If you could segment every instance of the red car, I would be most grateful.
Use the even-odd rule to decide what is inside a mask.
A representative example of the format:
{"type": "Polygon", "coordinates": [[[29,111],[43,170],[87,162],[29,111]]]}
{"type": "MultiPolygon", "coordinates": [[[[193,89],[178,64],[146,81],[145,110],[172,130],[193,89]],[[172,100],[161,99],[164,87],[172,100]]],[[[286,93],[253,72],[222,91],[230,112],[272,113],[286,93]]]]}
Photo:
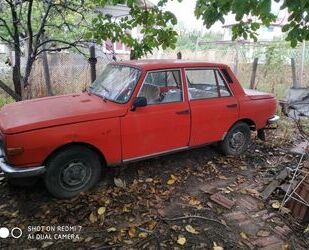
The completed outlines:
{"type": "Polygon", "coordinates": [[[50,193],[59,198],[67,198],[72,197],[94,186],[100,178],[105,165],[109,166],[122,164],[168,153],[184,150],[218,142],[224,154],[239,155],[245,151],[250,140],[250,131],[261,131],[270,124],[276,123],[280,118],[275,115],[276,107],[276,100],[273,95],[250,90],[244,90],[228,66],[221,64],[175,60],[143,60],[109,64],[85,93],[49,97],[24,101],[4,106],[0,113],[0,123],[1,149],[0,167],[10,180],[21,182],[26,178],[42,175],[50,193]]]}

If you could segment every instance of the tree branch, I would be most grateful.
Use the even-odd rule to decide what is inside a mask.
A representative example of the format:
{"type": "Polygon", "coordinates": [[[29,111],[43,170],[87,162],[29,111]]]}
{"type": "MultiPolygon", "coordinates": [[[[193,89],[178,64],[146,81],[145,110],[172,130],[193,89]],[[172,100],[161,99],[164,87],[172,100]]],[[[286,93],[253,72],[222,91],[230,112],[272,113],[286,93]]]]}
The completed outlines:
{"type": "Polygon", "coordinates": [[[8,94],[16,101],[20,101],[21,100],[21,96],[20,96],[16,93],[2,81],[0,79],[0,88],[1,88],[8,94]]]}
{"type": "Polygon", "coordinates": [[[4,24],[3,25],[6,29],[11,37],[14,38],[12,33],[6,21],[4,21],[6,20],[0,17],[0,21],[4,24]]]}
{"type": "Polygon", "coordinates": [[[14,45],[14,42],[7,39],[0,35],[0,40],[2,40],[7,43],[10,44],[12,44],[13,43],[14,45]]]}
{"type": "Polygon", "coordinates": [[[28,42],[28,52],[30,57],[32,57],[33,47],[32,48],[33,40],[33,33],[31,20],[32,14],[32,8],[33,0],[29,0],[28,10],[27,17],[27,27],[29,35],[28,42]]]}
{"type": "Polygon", "coordinates": [[[38,46],[37,46],[39,43],[40,37],[44,31],[44,26],[45,28],[46,21],[48,17],[50,9],[51,9],[52,5],[51,0],[48,4],[47,8],[41,22],[41,25],[37,34],[36,35],[35,46],[34,53],[36,54],[38,46]]]}

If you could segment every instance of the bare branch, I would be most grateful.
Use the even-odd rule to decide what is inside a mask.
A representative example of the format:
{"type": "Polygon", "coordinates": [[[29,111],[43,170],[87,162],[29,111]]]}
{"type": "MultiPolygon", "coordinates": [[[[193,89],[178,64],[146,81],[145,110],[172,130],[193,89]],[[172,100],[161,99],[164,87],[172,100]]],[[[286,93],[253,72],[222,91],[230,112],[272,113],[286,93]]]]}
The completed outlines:
{"type": "Polygon", "coordinates": [[[13,38],[13,35],[6,21],[4,21],[6,20],[0,17],[0,21],[4,24],[3,25],[6,29],[10,36],[13,38]]]}
{"type": "Polygon", "coordinates": [[[44,31],[44,28],[46,23],[47,17],[48,19],[49,12],[52,6],[52,4],[53,3],[49,2],[46,10],[41,22],[41,25],[37,34],[36,33],[36,37],[34,53],[38,52],[37,51],[38,46],[37,46],[39,43],[40,38],[44,31]]]}
{"type": "Polygon", "coordinates": [[[15,100],[18,101],[22,100],[21,99],[21,97],[16,93],[8,86],[2,81],[0,79],[0,88],[1,88],[15,100]]]}
{"type": "Polygon", "coordinates": [[[0,35],[0,40],[1,40],[9,44],[13,44],[15,43],[11,40],[9,40],[0,35]]]}
{"type": "Polygon", "coordinates": [[[32,22],[31,23],[32,12],[32,8],[33,0],[29,0],[28,10],[27,17],[27,26],[29,35],[28,44],[28,51],[30,56],[32,56],[33,46],[32,48],[33,39],[32,22]]]}

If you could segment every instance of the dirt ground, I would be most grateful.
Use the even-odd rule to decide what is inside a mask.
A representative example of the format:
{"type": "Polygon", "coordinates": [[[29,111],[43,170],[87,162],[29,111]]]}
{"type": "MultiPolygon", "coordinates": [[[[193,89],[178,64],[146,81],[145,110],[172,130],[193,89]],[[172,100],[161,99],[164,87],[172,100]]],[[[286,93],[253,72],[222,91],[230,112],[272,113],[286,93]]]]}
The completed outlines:
{"type": "MultiPolygon", "coordinates": [[[[300,138],[293,137],[293,128],[288,124],[275,131],[268,131],[266,143],[254,138],[248,151],[240,157],[226,157],[217,152],[215,147],[211,146],[166,156],[107,170],[104,179],[94,190],[71,200],[56,200],[49,195],[41,181],[31,188],[12,188],[0,175],[0,227],[6,227],[11,230],[15,227],[21,228],[22,236],[17,239],[11,237],[0,240],[0,249],[170,249],[309,249],[309,235],[305,233],[307,224],[300,224],[289,214],[282,214],[271,205],[282,200],[284,193],[279,188],[264,202],[259,195],[266,186],[283,168],[297,164],[300,156],[289,152],[290,147],[299,144],[300,138]],[[223,206],[212,199],[217,196],[227,198],[223,206]]],[[[13,234],[19,237],[19,231],[15,229],[13,234]]]]}

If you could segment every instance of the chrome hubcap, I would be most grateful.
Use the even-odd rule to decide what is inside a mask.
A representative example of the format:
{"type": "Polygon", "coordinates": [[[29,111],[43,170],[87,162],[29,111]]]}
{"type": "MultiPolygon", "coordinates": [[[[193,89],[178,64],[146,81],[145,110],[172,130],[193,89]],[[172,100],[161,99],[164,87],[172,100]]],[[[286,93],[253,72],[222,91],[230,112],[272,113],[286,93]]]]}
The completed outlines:
{"type": "Polygon", "coordinates": [[[230,144],[233,149],[237,151],[241,149],[245,144],[245,135],[241,132],[237,132],[233,134],[230,140],[230,144]]]}
{"type": "Polygon", "coordinates": [[[63,175],[62,180],[63,178],[63,183],[71,187],[82,185],[84,183],[87,176],[87,168],[85,164],[81,162],[71,162],[63,171],[63,175]]]}

